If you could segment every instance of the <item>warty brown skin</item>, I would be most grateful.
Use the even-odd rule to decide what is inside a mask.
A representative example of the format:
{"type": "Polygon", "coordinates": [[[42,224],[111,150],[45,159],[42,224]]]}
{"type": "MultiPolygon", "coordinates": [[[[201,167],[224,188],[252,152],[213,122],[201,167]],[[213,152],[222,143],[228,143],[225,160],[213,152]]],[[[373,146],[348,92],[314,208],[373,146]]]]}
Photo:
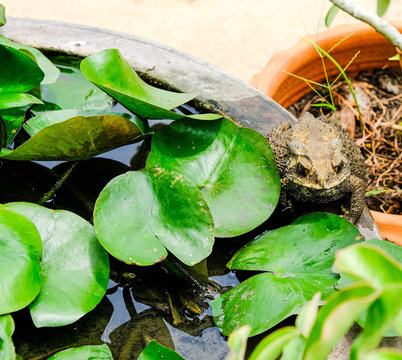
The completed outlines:
{"type": "Polygon", "coordinates": [[[268,134],[267,138],[272,148],[281,178],[282,186],[280,202],[284,206],[292,206],[292,200],[296,200],[301,202],[324,203],[341,199],[348,199],[350,204],[349,209],[343,209],[343,215],[350,221],[354,223],[360,218],[365,204],[366,171],[364,158],[355,142],[351,139],[342,127],[330,120],[322,116],[317,118],[307,112],[295,125],[285,122],[281,123],[268,134]]]}

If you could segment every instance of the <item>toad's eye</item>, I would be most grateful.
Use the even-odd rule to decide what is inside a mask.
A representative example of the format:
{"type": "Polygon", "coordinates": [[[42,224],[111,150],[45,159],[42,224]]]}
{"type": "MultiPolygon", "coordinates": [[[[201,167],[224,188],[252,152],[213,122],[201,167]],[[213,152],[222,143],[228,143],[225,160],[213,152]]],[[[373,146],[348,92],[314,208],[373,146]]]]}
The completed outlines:
{"type": "Polygon", "coordinates": [[[306,176],[307,174],[307,169],[300,163],[298,163],[296,169],[297,173],[302,176],[306,176]]]}

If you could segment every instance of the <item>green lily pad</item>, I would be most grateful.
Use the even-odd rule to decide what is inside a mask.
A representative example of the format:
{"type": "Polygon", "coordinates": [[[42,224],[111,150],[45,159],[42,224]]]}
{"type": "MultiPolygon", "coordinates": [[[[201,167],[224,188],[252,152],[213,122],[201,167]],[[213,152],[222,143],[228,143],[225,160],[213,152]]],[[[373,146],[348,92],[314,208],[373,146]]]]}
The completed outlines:
{"type": "Polygon", "coordinates": [[[94,213],[94,224],[99,241],[111,255],[129,264],[144,265],[151,265],[164,259],[167,255],[166,248],[184,263],[191,266],[199,262],[211,253],[213,242],[213,221],[206,201],[196,186],[189,181],[182,175],[172,171],[164,171],[160,169],[146,169],[135,172],[128,172],[113,179],[103,190],[96,201],[94,213]]]}
{"type": "Polygon", "coordinates": [[[55,83],[42,85],[41,88],[42,99],[46,104],[43,106],[35,106],[33,110],[36,114],[40,112],[51,110],[84,109],[110,110],[113,103],[113,99],[94,85],[73,65],[59,64],[57,69],[61,72],[60,76],[55,83]]]}
{"type": "Polygon", "coordinates": [[[44,74],[35,62],[27,55],[11,47],[0,44],[0,95],[11,94],[15,94],[24,93],[30,90],[40,83],[44,79],[44,74]]]}
{"type": "Polygon", "coordinates": [[[12,41],[8,39],[2,35],[0,35],[0,44],[8,46],[13,48],[17,50],[24,50],[29,51],[35,59],[36,62],[44,74],[43,81],[42,79],[42,84],[47,84],[52,83],[58,79],[60,72],[52,62],[37,49],[29,46],[12,41]]]}
{"type": "Polygon", "coordinates": [[[184,358],[171,349],[159,344],[155,340],[151,340],[147,345],[138,358],[138,360],[184,360],[184,358]]]}
{"type": "Polygon", "coordinates": [[[8,209],[7,207],[0,205],[0,267],[0,315],[5,314],[19,310],[31,303],[39,293],[41,286],[41,275],[42,271],[40,263],[40,259],[42,255],[42,244],[40,236],[35,226],[30,220],[23,216],[8,209]]]}
{"type": "Polygon", "coordinates": [[[87,116],[108,115],[113,115],[126,118],[133,122],[141,131],[142,134],[151,134],[152,132],[148,125],[144,125],[144,123],[137,117],[124,113],[108,110],[86,109],[71,109],[67,110],[59,110],[43,112],[31,118],[24,124],[24,128],[30,136],[34,135],[39,131],[51,125],[63,122],[77,116],[82,116],[89,117],[87,116]]]}
{"type": "Polygon", "coordinates": [[[59,352],[49,358],[48,360],[104,360],[112,360],[112,354],[110,350],[106,344],[101,345],[90,345],[73,348],[67,349],[59,352]]]}
{"type": "Polygon", "coordinates": [[[0,158],[16,160],[85,160],[102,153],[124,145],[142,140],[143,136],[138,126],[126,118],[114,115],[88,116],[90,117],[80,116],[74,117],[63,122],[54,124],[42,129],[20,146],[13,150],[3,148],[0,153],[0,158]]]}
{"type": "Polygon", "coordinates": [[[22,107],[27,105],[34,104],[42,104],[42,101],[32,95],[24,93],[19,93],[17,94],[0,94],[0,110],[12,108],[22,107]]]}
{"type": "Polygon", "coordinates": [[[12,339],[12,335],[14,331],[15,327],[14,322],[12,316],[8,314],[9,315],[4,315],[0,316],[0,356],[1,360],[15,360],[15,350],[12,339]]]}
{"type": "Polygon", "coordinates": [[[204,122],[193,120],[178,120],[153,136],[151,152],[147,160],[147,166],[164,168],[174,170],[181,173],[198,186],[207,201],[212,213],[216,230],[216,237],[230,237],[240,235],[253,229],[267,219],[273,212],[278,202],[280,190],[280,179],[272,151],[266,139],[256,131],[246,128],[240,128],[227,118],[214,121],[204,122]]]}
{"type": "Polygon", "coordinates": [[[43,252],[42,265],[44,277],[41,290],[38,296],[30,306],[30,310],[33,321],[37,327],[48,326],[60,326],[69,324],[74,322],[93,309],[103,297],[106,291],[109,275],[109,263],[108,256],[97,240],[93,227],[87,222],[76,214],[62,210],[51,210],[35,204],[27,203],[8,203],[7,207],[29,218],[36,226],[41,236],[43,243],[43,252]]]}
{"type": "Polygon", "coordinates": [[[315,293],[320,291],[323,299],[333,292],[339,276],[331,271],[335,255],[335,251],[348,245],[356,243],[361,237],[356,227],[347,221],[333,214],[325,213],[315,213],[302,216],[289,225],[269,232],[254,240],[238,251],[228,263],[228,267],[232,269],[270,271],[266,273],[253,276],[212,302],[213,313],[215,322],[225,335],[243,325],[248,324],[252,326],[251,335],[255,335],[268,329],[287,317],[298,313],[305,302],[310,300],[315,293]]]}
{"type": "Polygon", "coordinates": [[[97,53],[86,58],[81,63],[81,71],[90,81],[114,98],[129,110],[141,117],[151,119],[177,119],[185,117],[206,120],[220,119],[221,115],[213,114],[190,115],[188,116],[169,111],[189,101],[195,97],[195,94],[181,93],[172,92],[154,87],[144,82],[116,49],[109,49],[97,53]]]}

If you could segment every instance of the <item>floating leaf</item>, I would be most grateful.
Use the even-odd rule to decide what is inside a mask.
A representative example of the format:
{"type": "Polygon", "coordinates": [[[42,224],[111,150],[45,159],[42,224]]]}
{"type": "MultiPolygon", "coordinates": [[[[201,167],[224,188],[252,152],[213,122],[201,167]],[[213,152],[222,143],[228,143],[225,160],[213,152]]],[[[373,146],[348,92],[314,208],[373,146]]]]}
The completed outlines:
{"type": "Polygon", "coordinates": [[[113,101],[113,99],[104,92],[99,89],[84,77],[81,72],[72,65],[58,64],[58,70],[61,71],[60,77],[53,83],[41,86],[42,98],[47,105],[41,106],[37,106],[33,109],[35,113],[51,110],[82,109],[89,109],[106,110],[111,108],[113,101]]]}
{"type": "Polygon", "coordinates": [[[38,99],[32,95],[24,93],[21,93],[17,94],[0,94],[0,110],[12,108],[22,107],[27,105],[34,104],[42,104],[42,101],[38,99]]]}
{"type": "Polygon", "coordinates": [[[138,360],[183,360],[185,359],[174,351],[166,347],[161,345],[154,340],[151,340],[147,345],[138,358],[138,360]]]}
{"type": "Polygon", "coordinates": [[[4,5],[0,4],[0,26],[2,26],[6,24],[5,8],[4,5]]]}
{"type": "Polygon", "coordinates": [[[24,128],[30,136],[34,135],[39,131],[48,126],[68,120],[74,117],[80,116],[84,116],[86,117],[90,116],[103,115],[113,115],[123,117],[128,119],[134,123],[141,131],[144,134],[148,134],[152,133],[149,127],[144,125],[144,123],[138,118],[125,113],[122,113],[109,110],[83,109],[71,109],[67,110],[59,110],[42,112],[35,116],[31,118],[24,124],[24,128]]]}
{"type": "Polygon", "coordinates": [[[224,334],[228,334],[233,330],[245,324],[253,326],[250,334],[254,335],[265,331],[292,314],[297,314],[305,303],[311,299],[316,292],[320,291],[324,299],[334,291],[334,286],[338,280],[338,275],[331,271],[336,250],[354,243],[360,238],[359,233],[355,226],[339,216],[328,213],[315,213],[302,216],[289,225],[269,232],[254,240],[238,251],[228,263],[228,267],[232,269],[270,271],[250,278],[212,302],[213,313],[215,322],[224,334]]]}
{"type": "Polygon", "coordinates": [[[86,58],[81,63],[81,71],[88,79],[101,89],[107,93],[128,109],[139,116],[144,118],[155,119],[177,119],[185,117],[206,120],[211,120],[220,118],[221,116],[216,114],[186,115],[178,114],[170,110],[183,104],[194,98],[196,94],[178,93],[157,88],[147,84],[141,79],[128,63],[116,49],[109,49],[97,53],[86,58]]]}
{"type": "Polygon", "coordinates": [[[42,84],[47,84],[52,83],[58,79],[60,72],[52,62],[37,49],[29,46],[12,41],[8,39],[2,35],[0,35],[0,44],[8,46],[13,48],[17,50],[27,50],[35,59],[37,64],[40,68],[44,74],[43,81],[42,79],[42,84]]]}
{"type": "Polygon", "coordinates": [[[251,129],[245,128],[240,128],[227,118],[214,121],[206,122],[191,120],[178,120],[153,136],[151,152],[147,160],[147,167],[159,167],[174,170],[181,173],[198,186],[207,201],[212,213],[216,230],[216,236],[223,237],[229,237],[239,235],[251,230],[266,220],[272,213],[278,203],[280,188],[280,180],[273,154],[269,145],[263,136],[251,129]]]}
{"type": "Polygon", "coordinates": [[[213,222],[208,206],[200,191],[182,175],[172,171],[163,171],[159,169],[145,169],[137,172],[128,172],[113,179],[103,190],[96,201],[94,215],[94,223],[98,238],[107,251],[117,258],[129,264],[150,265],[162,260],[167,256],[166,248],[187,265],[194,265],[209,255],[212,250],[213,240],[213,222]]]}
{"type": "Polygon", "coordinates": [[[87,116],[78,116],[62,122],[51,125],[41,130],[28,140],[13,151],[3,148],[0,153],[0,157],[13,160],[85,160],[102,153],[124,145],[142,140],[143,135],[137,125],[126,118],[114,115],[87,116]]]}
{"type": "Polygon", "coordinates": [[[42,253],[42,244],[39,233],[33,223],[25,217],[8,209],[7,207],[0,205],[0,267],[0,315],[20,310],[32,302],[40,291],[41,283],[41,269],[40,260],[42,253]]]}
{"type": "Polygon", "coordinates": [[[9,315],[4,315],[0,316],[0,360],[15,360],[15,350],[12,339],[12,335],[15,329],[14,322],[12,316],[8,314],[9,315]]]}
{"type": "Polygon", "coordinates": [[[9,145],[13,141],[14,137],[24,121],[26,112],[29,106],[23,106],[25,107],[20,107],[7,109],[0,111],[0,115],[5,123],[6,131],[6,141],[5,146],[9,145]]]}
{"type": "Polygon", "coordinates": [[[54,211],[38,205],[29,203],[8,203],[6,207],[27,217],[35,224],[41,236],[43,243],[43,252],[42,265],[44,277],[41,290],[38,296],[30,306],[31,315],[36,327],[49,326],[60,326],[69,324],[74,322],[90,311],[100,302],[106,291],[109,275],[109,262],[107,254],[98,242],[93,227],[79,216],[67,211],[61,210],[54,211]]]}
{"type": "Polygon", "coordinates": [[[47,360],[86,360],[112,360],[112,354],[110,350],[106,344],[101,345],[91,345],[73,348],[61,351],[52,356],[47,360]]]}
{"type": "Polygon", "coordinates": [[[9,46],[0,45],[0,95],[11,94],[17,94],[26,92],[32,89],[42,81],[44,74],[35,62],[27,55],[9,46]]]}

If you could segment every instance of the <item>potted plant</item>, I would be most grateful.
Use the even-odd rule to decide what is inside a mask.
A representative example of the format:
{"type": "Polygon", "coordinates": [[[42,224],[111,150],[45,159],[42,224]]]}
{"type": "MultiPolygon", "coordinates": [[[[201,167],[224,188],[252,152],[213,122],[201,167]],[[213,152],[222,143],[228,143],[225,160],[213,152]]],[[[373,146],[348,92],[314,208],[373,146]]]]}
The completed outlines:
{"type": "MultiPolygon", "coordinates": [[[[354,76],[363,71],[384,68],[400,71],[400,62],[388,60],[397,53],[395,46],[368,24],[362,23],[356,23],[337,26],[321,33],[307,36],[306,40],[301,40],[293,46],[286,50],[280,51],[271,58],[260,73],[256,74],[251,80],[251,84],[272,98],[286,108],[294,104],[306,94],[311,91],[311,84],[318,84],[323,82],[327,75],[330,80],[340,76],[340,70],[347,68],[346,72],[348,77],[354,76]],[[321,55],[317,47],[326,51],[330,51],[330,55],[336,62],[330,61],[321,55]],[[323,61],[325,61],[325,71],[323,67],[323,61]]],[[[383,237],[401,245],[402,216],[384,214],[377,211],[371,211],[383,237]]],[[[395,28],[402,32],[402,21],[391,21],[395,28]]]]}

